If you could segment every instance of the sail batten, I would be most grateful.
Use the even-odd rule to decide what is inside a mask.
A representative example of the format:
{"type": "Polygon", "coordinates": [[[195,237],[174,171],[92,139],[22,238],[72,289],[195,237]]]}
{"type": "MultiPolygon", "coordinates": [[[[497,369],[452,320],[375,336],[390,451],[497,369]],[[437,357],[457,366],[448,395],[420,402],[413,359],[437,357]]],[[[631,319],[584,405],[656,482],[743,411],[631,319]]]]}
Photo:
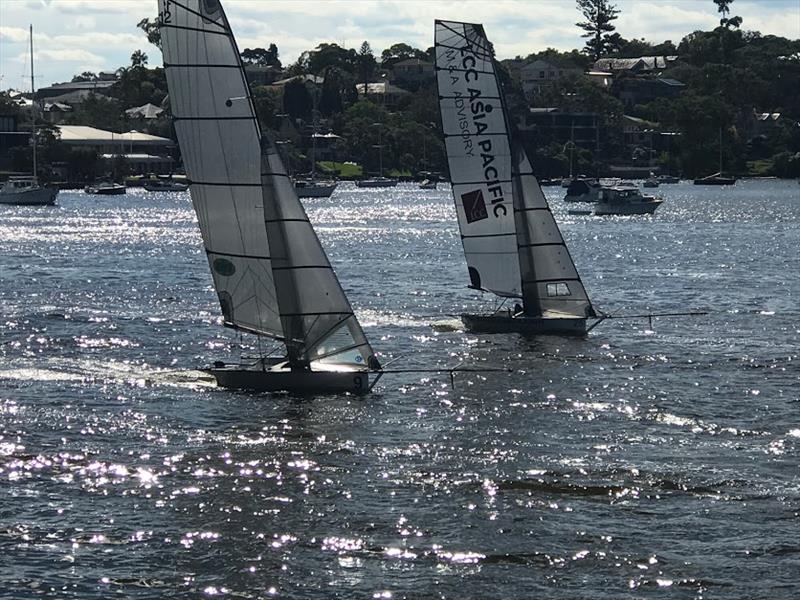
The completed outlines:
{"type": "Polygon", "coordinates": [[[583,318],[594,313],[574,264],[524,151],[513,134],[491,44],[486,37],[482,26],[467,23],[435,21],[436,73],[441,121],[459,227],[470,279],[470,287],[490,291],[501,297],[522,297],[525,317],[583,318]]]}

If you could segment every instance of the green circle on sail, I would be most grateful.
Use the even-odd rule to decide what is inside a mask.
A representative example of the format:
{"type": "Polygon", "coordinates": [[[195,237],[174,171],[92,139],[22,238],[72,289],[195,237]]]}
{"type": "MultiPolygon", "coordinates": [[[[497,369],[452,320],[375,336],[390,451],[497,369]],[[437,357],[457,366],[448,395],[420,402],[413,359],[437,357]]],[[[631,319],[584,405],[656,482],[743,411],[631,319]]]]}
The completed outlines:
{"type": "Polygon", "coordinates": [[[236,269],[234,264],[230,261],[226,259],[222,258],[218,258],[213,261],[213,269],[219,274],[223,276],[230,277],[235,273],[236,269]]]}

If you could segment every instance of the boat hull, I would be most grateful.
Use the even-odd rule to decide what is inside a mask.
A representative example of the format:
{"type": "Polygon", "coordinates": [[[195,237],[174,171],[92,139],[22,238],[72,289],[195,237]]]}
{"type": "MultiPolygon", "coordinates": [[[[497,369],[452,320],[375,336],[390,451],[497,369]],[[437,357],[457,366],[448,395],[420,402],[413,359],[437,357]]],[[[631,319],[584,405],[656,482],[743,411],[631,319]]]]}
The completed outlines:
{"type": "Polygon", "coordinates": [[[734,178],[712,177],[708,177],[710,178],[696,179],[694,181],[694,185],[715,185],[720,186],[731,185],[735,185],[736,179],[734,178]]]}
{"type": "Polygon", "coordinates": [[[153,192],[182,192],[188,190],[189,186],[188,184],[179,183],[167,184],[162,184],[146,182],[141,185],[146,191],[153,192]]]}
{"type": "Polygon", "coordinates": [[[360,180],[356,181],[356,186],[360,188],[374,188],[393,187],[397,186],[398,182],[397,180],[389,179],[385,179],[383,180],[360,180]]]}
{"type": "Polygon", "coordinates": [[[271,369],[261,370],[236,367],[222,367],[203,370],[216,378],[218,386],[226,388],[262,392],[287,392],[300,394],[341,393],[366,394],[370,388],[369,375],[368,371],[295,371],[288,369],[271,369]]]}
{"type": "Polygon", "coordinates": [[[295,186],[295,191],[299,198],[311,198],[330,197],[338,186],[334,184],[327,185],[323,184],[314,184],[312,185],[295,186]]]}
{"type": "Polygon", "coordinates": [[[16,205],[39,206],[54,205],[58,193],[58,189],[54,187],[41,187],[36,189],[32,189],[13,192],[5,192],[0,195],[0,204],[16,205]]]}
{"type": "Polygon", "coordinates": [[[127,193],[127,190],[125,186],[103,187],[92,187],[90,186],[84,189],[87,194],[100,195],[123,195],[127,193]]]}
{"type": "Polygon", "coordinates": [[[661,200],[653,200],[653,201],[637,203],[622,203],[618,204],[612,203],[599,203],[595,205],[594,214],[598,216],[610,216],[614,215],[623,216],[634,215],[653,214],[663,201],[661,200]]]}
{"type": "Polygon", "coordinates": [[[486,315],[462,314],[460,316],[467,330],[476,333],[517,333],[525,335],[551,335],[584,336],[587,332],[585,318],[546,318],[512,317],[498,314],[486,315]]]}

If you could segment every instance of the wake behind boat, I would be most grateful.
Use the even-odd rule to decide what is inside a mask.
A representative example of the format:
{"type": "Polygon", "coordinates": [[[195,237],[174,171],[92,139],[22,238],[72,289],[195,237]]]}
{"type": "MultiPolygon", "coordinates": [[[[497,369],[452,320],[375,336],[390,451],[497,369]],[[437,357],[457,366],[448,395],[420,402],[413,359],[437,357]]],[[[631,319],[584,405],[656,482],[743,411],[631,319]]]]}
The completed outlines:
{"type": "Polygon", "coordinates": [[[582,335],[586,333],[586,320],[597,317],[522,146],[511,133],[506,104],[498,77],[492,48],[481,25],[444,21],[435,21],[435,51],[440,110],[453,193],[470,280],[470,288],[489,292],[517,303],[513,309],[486,315],[465,314],[460,316],[468,329],[488,333],[513,332],[532,334],[582,335]]]}
{"type": "Polygon", "coordinates": [[[228,366],[219,362],[207,370],[222,387],[266,391],[283,390],[298,393],[364,393],[370,389],[369,374],[381,368],[300,202],[273,142],[261,133],[239,52],[230,27],[219,0],[159,0],[160,28],[166,75],[175,127],[187,174],[192,182],[190,191],[226,327],[270,339],[286,347],[286,358],[263,357],[250,364],[228,366]]]}

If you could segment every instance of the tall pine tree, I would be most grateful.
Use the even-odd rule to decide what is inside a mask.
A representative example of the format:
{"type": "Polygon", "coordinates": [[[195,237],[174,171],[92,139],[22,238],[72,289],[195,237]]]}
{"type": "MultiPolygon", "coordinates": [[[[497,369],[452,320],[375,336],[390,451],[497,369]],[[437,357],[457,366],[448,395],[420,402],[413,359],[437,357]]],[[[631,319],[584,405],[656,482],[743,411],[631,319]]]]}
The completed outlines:
{"type": "Polygon", "coordinates": [[[610,23],[616,19],[619,12],[614,5],[607,0],[576,0],[577,7],[587,21],[575,23],[586,32],[581,35],[588,39],[584,48],[584,52],[596,61],[613,48],[609,41],[610,35],[616,28],[610,23]]]}

